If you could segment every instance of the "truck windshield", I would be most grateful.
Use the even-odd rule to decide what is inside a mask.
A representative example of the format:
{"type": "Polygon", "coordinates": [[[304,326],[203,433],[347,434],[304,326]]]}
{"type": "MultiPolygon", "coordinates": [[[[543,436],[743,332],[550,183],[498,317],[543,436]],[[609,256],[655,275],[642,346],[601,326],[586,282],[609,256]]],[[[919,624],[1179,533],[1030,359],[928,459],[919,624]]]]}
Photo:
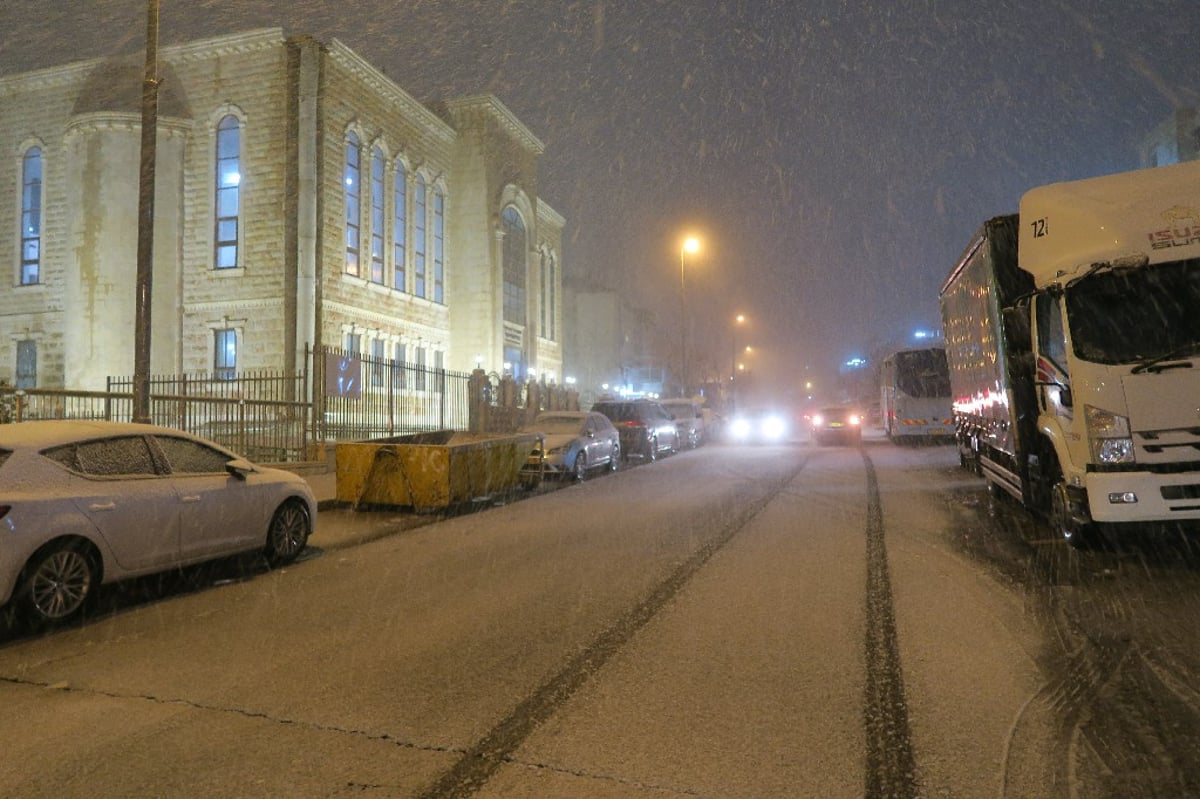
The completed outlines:
{"type": "Polygon", "coordinates": [[[1135,363],[1176,351],[1185,351],[1190,344],[1200,343],[1200,259],[1190,259],[1134,269],[1120,269],[1098,273],[1067,289],[1066,302],[1072,342],[1076,356],[1087,361],[1108,364],[1135,363]]]}

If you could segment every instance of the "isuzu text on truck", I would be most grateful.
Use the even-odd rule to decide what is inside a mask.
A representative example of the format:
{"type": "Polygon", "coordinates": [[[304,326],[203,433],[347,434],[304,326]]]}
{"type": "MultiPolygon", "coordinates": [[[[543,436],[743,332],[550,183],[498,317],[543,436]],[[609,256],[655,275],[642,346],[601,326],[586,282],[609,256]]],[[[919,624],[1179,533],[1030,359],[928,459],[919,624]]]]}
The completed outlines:
{"type": "Polygon", "coordinates": [[[941,305],[961,462],[1051,520],[1056,530],[1076,545],[1129,523],[1200,521],[1200,161],[1035,188],[1022,197],[1018,216],[997,217],[984,224],[943,285],[941,305]]]}

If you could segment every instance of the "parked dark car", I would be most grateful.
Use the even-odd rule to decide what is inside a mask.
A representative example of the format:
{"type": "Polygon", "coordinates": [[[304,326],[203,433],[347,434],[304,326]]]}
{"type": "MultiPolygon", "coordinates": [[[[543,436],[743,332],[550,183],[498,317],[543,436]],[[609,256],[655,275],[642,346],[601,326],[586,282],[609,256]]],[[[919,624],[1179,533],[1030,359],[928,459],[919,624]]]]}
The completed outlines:
{"type": "Polygon", "coordinates": [[[659,454],[674,452],[679,449],[679,435],[673,417],[660,403],[651,400],[640,399],[636,400],[602,400],[592,405],[592,411],[600,413],[607,417],[618,430],[622,454],[626,460],[632,457],[640,457],[648,461],[656,460],[659,454]]]}
{"type": "Polygon", "coordinates": [[[819,445],[827,445],[837,443],[856,446],[861,442],[862,414],[856,407],[845,405],[823,407],[812,413],[810,427],[813,442],[819,445]]]}

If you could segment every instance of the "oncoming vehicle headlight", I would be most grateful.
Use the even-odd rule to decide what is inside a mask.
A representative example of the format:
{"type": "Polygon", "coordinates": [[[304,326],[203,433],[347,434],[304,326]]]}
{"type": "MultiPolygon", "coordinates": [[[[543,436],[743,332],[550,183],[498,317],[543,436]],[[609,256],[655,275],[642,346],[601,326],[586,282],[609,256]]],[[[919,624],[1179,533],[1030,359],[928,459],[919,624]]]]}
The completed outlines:
{"type": "Polygon", "coordinates": [[[786,426],[783,419],[778,416],[772,415],[764,418],[762,422],[762,433],[765,438],[771,440],[777,440],[782,438],[785,434],[786,430],[786,426]]]}
{"type": "Polygon", "coordinates": [[[1090,405],[1085,405],[1086,427],[1093,461],[1104,464],[1132,463],[1135,459],[1133,442],[1131,437],[1129,421],[1127,417],[1090,405]]]}
{"type": "Polygon", "coordinates": [[[814,414],[811,421],[813,426],[819,427],[823,425],[825,420],[821,414],[814,414]]]}
{"type": "Polygon", "coordinates": [[[739,417],[733,420],[731,427],[731,431],[734,437],[739,439],[746,438],[750,432],[750,424],[747,419],[739,417]]]}
{"type": "Polygon", "coordinates": [[[860,425],[861,421],[860,417],[856,414],[850,414],[848,417],[848,424],[852,426],[856,426],[860,425]]]}

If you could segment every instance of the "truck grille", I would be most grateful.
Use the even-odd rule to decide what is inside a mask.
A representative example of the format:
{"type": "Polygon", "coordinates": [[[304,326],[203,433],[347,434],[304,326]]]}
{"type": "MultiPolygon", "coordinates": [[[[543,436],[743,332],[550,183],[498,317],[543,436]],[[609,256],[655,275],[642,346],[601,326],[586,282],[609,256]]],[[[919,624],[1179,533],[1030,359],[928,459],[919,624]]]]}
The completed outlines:
{"type": "Polygon", "coordinates": [[[1136,452],[1136,460],[1140,463],[1170,463],[1195,460],[1200,454],[1200,427],[1184,428],[1135,432],[1134,437],[1136,452]]]}

